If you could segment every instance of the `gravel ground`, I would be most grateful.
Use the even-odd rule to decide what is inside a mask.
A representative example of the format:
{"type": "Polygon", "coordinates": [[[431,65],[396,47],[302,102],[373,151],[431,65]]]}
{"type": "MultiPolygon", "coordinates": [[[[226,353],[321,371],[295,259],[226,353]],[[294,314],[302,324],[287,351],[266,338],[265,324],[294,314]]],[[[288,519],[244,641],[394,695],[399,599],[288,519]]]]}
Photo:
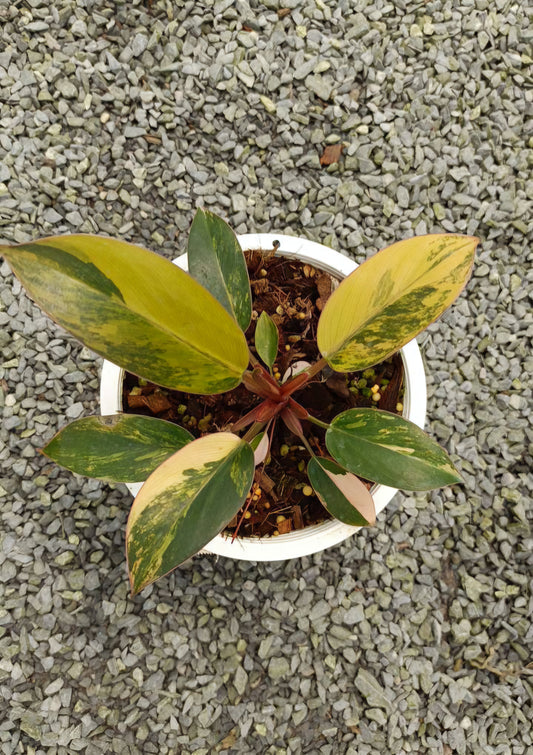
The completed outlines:
{"type": "Polygon", "coordinates": [[[374,528],[321,555],[272,565],[197,559],[132,600],[128,595],[124,554],[124,527],[130,500],[124,488],[81,479],[47,463],[36,452],[67,420],[96,411],[99,361],[39,313],[1,262],[0,625],[0,749],[2,753],[113,753],[395,755],[406,753],[501,755],[532,753],[531,494],[531,312],[528,305],[532,133],[526,127],[531,101],[531,36],[526,5],[508,0],[374,0],[230,0],[202,1],[0,0],[0,237],[7,242],[66,232],[102,232],[141,243],[170,257],[182,249],[196,205],[224,214],[238,232],[269,231],[304,235],[360,259],[394,240],[428,232],[451,231],[480,235],[482,241],[473,279],[458,303],[422,340],[429,376],[429,429],[447,448],[466,478],[466,485],[419,496],[398,495],[374,528]],[[345,145],[339,161],[329,166],[319,164],[325,146],[345,145]]]}

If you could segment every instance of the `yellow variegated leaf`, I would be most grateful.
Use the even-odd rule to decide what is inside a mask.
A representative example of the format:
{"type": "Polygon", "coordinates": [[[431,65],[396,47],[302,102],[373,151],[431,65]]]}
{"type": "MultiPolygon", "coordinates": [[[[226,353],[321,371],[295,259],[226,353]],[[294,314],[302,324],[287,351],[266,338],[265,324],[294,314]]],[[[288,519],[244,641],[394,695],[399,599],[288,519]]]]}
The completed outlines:
{"type": "Polygon", "coordinates": [[[478,239],[468,236],[438,234],[416,237],[398,242],[384,249],[366,261],[344,280],[329,298],[319,320],[317,338],[319,350],[334,370],[346,372],[365,368],[380,362],[398,350],[440,316],[461,292],[470,275],[478,239]]]}
{"type": "Polygon", "coordinates": [[[212,295],[190,276],[161,256],[134,245],[105,237],[86,235],[65,235],[10,247],[0,247],[0,253],[4,256],[31,296],[50,316],[94,351],[120,366],[157,384],[170,388],[203,394],[223,392],[237,386],[248,363],[248,350],[244,335],[233,318],[212,295]]]}
{"type": "Polygon", "coordinates": [[[250,445],[232,433],[222,432],[202,437],[186,445],[162,464],[150,475],[137,496],[130,511],[126,532],[127,554],[132,592],[136,593],[159,577],[168,573],[200,550],[225,527],[237,512],[244,501],[252,483],[254,471],[254,454],[250,445]]]}

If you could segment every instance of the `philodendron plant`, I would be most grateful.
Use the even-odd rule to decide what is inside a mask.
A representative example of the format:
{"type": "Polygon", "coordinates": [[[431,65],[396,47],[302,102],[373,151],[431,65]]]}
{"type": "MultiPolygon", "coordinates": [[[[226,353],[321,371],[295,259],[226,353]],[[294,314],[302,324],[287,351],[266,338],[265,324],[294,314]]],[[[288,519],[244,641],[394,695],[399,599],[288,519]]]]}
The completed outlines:
{"type": "Polygon", "coordinates": [[[271,435],[279,418],[309,451],[308,478],[318,498],[333,517],[351,525],[373,524],[376,514],[370,492],[358,477],[406,490],[428,490],[461,481],[447,453],[422,430],[400,416],[373,408],[348,409],[326,424],[313,417],[298,401],[298,391],[328,367],[339,372],[359,371],[385,360],[439,317],[461,292],[471,272],[477,238],[457,235],[427,235],[400,241],[374,255],[343,280],[327,301],[318,322],[317,345],[322,358],[282,383],[272,375],[278,347],[278,332],[274,321],[263,311],[256,324],[254,350],[249,349],[245,335],[252,318],[252,300],[244,255],[231,228],[216,215],[199,209],[188,236],[188,274],[160,255],[122,241],[93,235],[60,235],[14,246],[0,246],[0,251],[30,294],[43,310],[93,351],[142,378],[165,388],[206,395],[229,391],[241,383],[262,401],[228,429],[194,439],[186,429],[156,418],[122,414],[81,418],[62,429],[43,450],[44,454],[74,472],[114,482],[147,479],[132,505],[126,529],[127,560],[133,595],[198,552],[232,520],[247,499],[256,466],[268,460],[271,435]],[[324,428],[328,456],[316,455],[305,435],[312,422],[324,428]]]}

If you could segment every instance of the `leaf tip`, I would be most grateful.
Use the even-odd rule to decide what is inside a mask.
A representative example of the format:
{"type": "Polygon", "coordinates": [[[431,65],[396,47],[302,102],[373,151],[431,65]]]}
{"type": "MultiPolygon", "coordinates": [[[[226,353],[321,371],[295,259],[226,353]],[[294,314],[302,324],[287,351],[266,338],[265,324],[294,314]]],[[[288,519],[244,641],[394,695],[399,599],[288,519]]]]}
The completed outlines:
{"type": "Polygon", "coordinates": [[[452,485],[455,484],[464,484],[465,482],[464,478],[463,477],[458,471],[454,466],[452,474],[455,478],[450,484],[452,485]]]}
{"type": "Polygon", "coordinates": [[[478,247],[481,242],[480,238],[476,236],[464,236],[465,240],[469,245],[471,248],[471,253],[474,257],[475,256],[475,252],[477,247],[478,247]]]}
{"type": "MultiPolygon", "coordinates": [[[[194,218],[195,218],[198,217],[206,216],[207,212],[203,207],[198,207],[196,210],[194,218]]],[[[194,219],[193,218],[193,223],[194,221],[194,219]]]]}
{"type": "Polygon", "coordinates": [[[136,588],[130,578],[130,598],[134,598],[139,594],[142,589],[142,587],[140,588],[136,588]]]}
{"type": "Polygon", "coordinates": [[[130,587],[130,595],[132,598],[136,596],[143,589],[145,585],[139,585],[133,570],[129,567],[128,549],[128,545],[126,541],[126,557],[129,583],[130,587]]]}

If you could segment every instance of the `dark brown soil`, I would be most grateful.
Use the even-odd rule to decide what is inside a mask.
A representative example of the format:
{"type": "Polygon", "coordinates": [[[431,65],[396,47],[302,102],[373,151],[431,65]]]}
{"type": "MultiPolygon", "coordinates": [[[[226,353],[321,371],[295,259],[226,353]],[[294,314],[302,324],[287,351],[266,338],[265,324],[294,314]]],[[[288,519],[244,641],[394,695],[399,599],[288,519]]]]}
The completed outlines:
{"type": "MultiPolygon", "coordinates": [[[[314,363],[320,357],[316,343],[316,330],[320,313],[332,290],[333,282],[330,276],[304,263],[274,256],[274,252],[252,251],[246,254],[254,302],[252,322],[246,333],[249,346],[254,354],[254,335],[257,318],[264,309],[278,326],[279,338],[278,359],[273,369],[274,377],[283,376],[289,366],[300,359],[314,363]]],[[[268,463],[257,468],[253,487],[245,506],[227,528],[228,532],[242,536],[268,536],[287,532],[331,518],[310,489],[306,471],[309,455],[297,438],[279,420],[275,428],[268,463]]],[[[232,430],[230,425],[263,400],[249,392],[242,384],[226,394],[202,396],[159,388],[128,373],[125,378],[123,404],[124,412],[156,416],[184,426],[196,437],[221,430],[232,430]]],[[[396,355],[389,360],[361,373],[336,373],[328,368],[318,377],[294,394],[294,398],[313,415],[324,422],[329,422],[339,413],[350,408],[372,406],[399,413],[397,406],[402,397],[403,368],[400,356],[396,355]],[[372,399],[372,389],[380,396],[378,402],[372,399]]],[[[319,455],[326,455],[323,429],[303,421],[306,438],[319,455]]]]}

